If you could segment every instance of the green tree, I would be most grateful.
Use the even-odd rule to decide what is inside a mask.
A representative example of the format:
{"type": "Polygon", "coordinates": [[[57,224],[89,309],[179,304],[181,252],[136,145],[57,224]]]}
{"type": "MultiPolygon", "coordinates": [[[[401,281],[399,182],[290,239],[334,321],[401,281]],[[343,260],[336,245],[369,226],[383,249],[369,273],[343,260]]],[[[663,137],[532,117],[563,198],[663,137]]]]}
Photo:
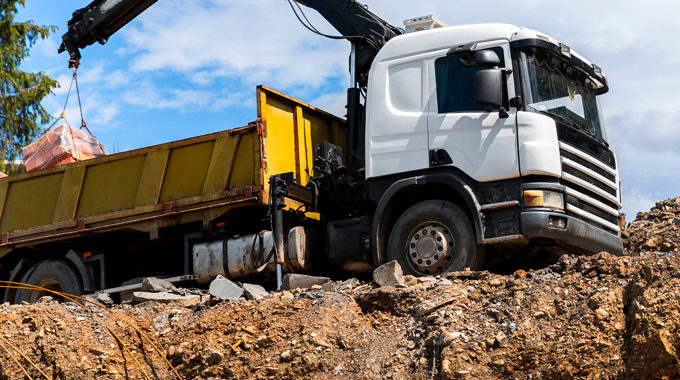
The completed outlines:
{"type": "Polygon", "coordinates": [[[21,147],[31,142],[38,134],[42,126],[50,120],[50,116],[41,104],[42,99],[51,93],[57,82],[49,77],[44,73],[29,73],[18,70],[22,60],[29,55],[29,49],[40,39],[45,39],[57,28],[35,25],[32,21],[20,22],[15,21],[18,5],[25,6],[25,0],[0,0],[0,157],[0,171],[13,168],[5,168],[5,160],[13,160],[21,154],[21,147]]]}

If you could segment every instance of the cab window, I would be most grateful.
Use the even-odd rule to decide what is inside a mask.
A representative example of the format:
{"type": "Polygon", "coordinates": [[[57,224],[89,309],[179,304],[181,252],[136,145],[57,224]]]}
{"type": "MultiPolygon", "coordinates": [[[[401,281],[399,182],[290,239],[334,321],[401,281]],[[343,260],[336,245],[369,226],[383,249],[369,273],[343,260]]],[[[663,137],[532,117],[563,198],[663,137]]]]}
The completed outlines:
{"type": "MultiPolygon", "coordinates": [[[[476,105],[474,97],[474,80],[476,72],[486,68],[481,66],[475,66],[473,61],[468,57],[464,56],[448,56],[435,59],[435,69],[436,85],[438,108],[438,113],[448,113],[472,111],[484,112],[489,110],[480,107],[476,105]]],[[[501,62],[501,67],[505,67],[504,54],[502,47],[494,47],[489,50],[496,52],[501,62]]]]}

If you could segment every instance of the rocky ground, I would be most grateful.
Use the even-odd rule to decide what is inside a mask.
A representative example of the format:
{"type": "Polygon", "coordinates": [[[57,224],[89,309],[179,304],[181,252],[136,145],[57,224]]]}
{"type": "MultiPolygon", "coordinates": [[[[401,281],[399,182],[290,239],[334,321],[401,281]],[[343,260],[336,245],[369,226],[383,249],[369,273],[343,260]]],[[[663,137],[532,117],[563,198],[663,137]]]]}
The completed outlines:
{"type": "Polygon", "coordinates": [[[624,379],[637,378],[680,378],[680,258],[675,253],[679,248],[680,199],[663,201],[628,226],[627,257],[617,257],[604,253],[588,257],[564,256],[556,263],[544,269],[503,276],[487,272],[463,271],[444,276],[418,279],[400,276],[397,266],[382,268],[371,283],[354,280],[331,282],[326,279],[288,278],[289,291],[265,294],[249,289],[245,298],[235,298],[239,290],[224,282],[213,287],[212,296],[189,290],[165,288],[154,283],[131,298],[140,303],[110,306],[112,311],[96,307],[86,310],[72,303],[59,303],[45,298],[35,305],[0,305],[0,378],[14,379],[26,376],[8,354],[9,351],[35,379],[43,376],[11,347],[15,347],[50,378],[81,379],[104,378],[174,378],[170,362],[182,378],[290,379],[307,378],[411,379],[546,378],[624,379]],[[192,301],[147,300],[160,294],[169,294],[160,298],[189,297],[192,301]],[[143,335],[133,329],[126,321],[138,326],[143,335]],[[126,345],[120,345],[113,333],[126,345]]]}
{"type": "Polygon", "coordinates": [[[624,238],[626,238],[626,252],[630,255],[638,255],[647,253],[662,252],[674,252],[676,253],[680,251],[680,197],[659,202],[648,212],[637,214],[636,220],[629,224],[624,234],[624,238]]]}

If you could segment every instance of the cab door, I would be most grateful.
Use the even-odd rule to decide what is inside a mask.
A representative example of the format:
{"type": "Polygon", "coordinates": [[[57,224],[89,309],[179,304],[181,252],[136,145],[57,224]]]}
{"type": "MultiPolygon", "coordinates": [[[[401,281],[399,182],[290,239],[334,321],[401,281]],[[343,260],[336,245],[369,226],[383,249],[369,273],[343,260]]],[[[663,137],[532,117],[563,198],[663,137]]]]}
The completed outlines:
{"type": "MultiPolygon", "coordinates": [[[[459,56],[447,56],[447,50],[428,58],[428,132],[430,156],[437,159],[430,161],[430,166],[450,165],[459,169],[477,181],[485,182],[519,177],[519,167],[517,147],[516,109],[508,110],[508,118],[500,118],[499,112],[481,108],[475,104],[474,83],[475,73],[485,67],[477,66],[467,58],[459,56]]],[[[511,69],[512,65],[508,41],[504,40],[478,44],[476,50],[491,49],[497,53],[501,61],[501,68],[511,69]]],[[[507,111],[507,99],[515,96],[515,87],[511,71],[506,71],[507,92],[504,97],[507,111]]]]}

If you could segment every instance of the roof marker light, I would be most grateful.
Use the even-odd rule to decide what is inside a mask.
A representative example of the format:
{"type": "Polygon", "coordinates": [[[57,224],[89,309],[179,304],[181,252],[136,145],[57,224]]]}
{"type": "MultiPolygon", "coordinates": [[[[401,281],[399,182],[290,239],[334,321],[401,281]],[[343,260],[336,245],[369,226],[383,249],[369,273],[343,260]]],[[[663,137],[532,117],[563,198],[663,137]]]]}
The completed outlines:
{"type": "Polygon", "coordinates": [[[603,76],[602,69],[598,66],[594,64],[592,66],[595,74],[599,77],[602,78],[603,76]]]}
{"type": "Polygon", "coordinates": [[[562,43],[560,43],[560,50],[562,54],[568,57],[571,57],[571,52],[570,47],[562,43]]]}

